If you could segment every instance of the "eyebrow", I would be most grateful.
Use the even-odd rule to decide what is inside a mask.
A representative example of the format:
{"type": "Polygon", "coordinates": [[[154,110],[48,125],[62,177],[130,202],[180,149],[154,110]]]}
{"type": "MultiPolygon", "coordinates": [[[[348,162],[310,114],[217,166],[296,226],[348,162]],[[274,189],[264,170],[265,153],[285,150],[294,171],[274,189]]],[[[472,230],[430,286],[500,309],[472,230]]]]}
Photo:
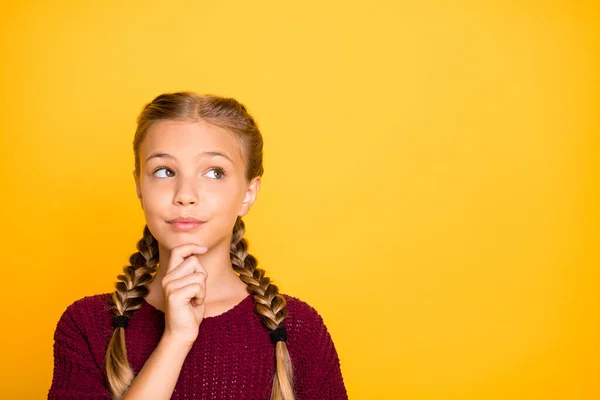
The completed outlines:
{"type": "MultiPolygon", "coordinates": [[[[201,153],[197,156],[200,157],[207,156],[216,157],[218,156],[223,157],[230,161],[233,165],[233,160],[228,156],[224,153],[223,153],[216,151],[207,151],[202,153],[201,153]]],[[[175,157],[167,153],[159,152],[155,152],[150,155],[146,160],[146,162],[153,158],[169,158],[175,160],[175,157]]]]}

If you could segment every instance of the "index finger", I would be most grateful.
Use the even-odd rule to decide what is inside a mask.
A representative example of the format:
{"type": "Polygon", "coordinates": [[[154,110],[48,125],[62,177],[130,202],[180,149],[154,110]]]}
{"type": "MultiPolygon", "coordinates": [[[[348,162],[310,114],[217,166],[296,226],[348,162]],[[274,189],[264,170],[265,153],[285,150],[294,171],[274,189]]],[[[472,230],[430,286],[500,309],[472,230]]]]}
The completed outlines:
{"type": "Polygon", "coordinates": [[[205,279],[208,277],[207,272],[203,265],[199,261],[197,258],[193,260],[193,257],[188,257],[181,263],[167,272],[166,273],[163,279],[163,283],[181,278],[186,276],[192,274],[200,273],[204,275],[205,279]]]}
{"type": "Polygon", "coordinates": [[[207,247],[198,245],[193,243],[189,243],[177,247],[171,250],[171,254],[167,271],[165,272],[167,273],[169,272],[182,262],[188,257],[195,254],[203,254],[207,251],[207,247]]]}

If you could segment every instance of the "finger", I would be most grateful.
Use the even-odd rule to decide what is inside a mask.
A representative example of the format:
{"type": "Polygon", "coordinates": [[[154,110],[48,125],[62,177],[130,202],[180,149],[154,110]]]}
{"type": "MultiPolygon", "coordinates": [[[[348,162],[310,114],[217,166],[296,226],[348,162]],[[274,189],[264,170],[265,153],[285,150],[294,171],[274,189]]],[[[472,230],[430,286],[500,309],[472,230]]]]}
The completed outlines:
{"type": "Polygon", "coordinates": [[[182,263],[185,259],[192,255],[197,254],[203,254],[207,252],[207,247],[198,245],[197,244],[189,243],[177,247],[171,250],[171,254],[169,260],[167,273],[178,265],[182,263]]]}
{"type": "Polygon", "coordinates": [[[204,274],[200,273],[195,273],[188,275],[178,279],[168,282],[164,287],[165,294],[168,296],[172,294],[176,290],[181,288],[187,285],[194,284],[200,284],[205,292],[206,286],[206,278],[204,274]]]}
{"type": "Polygon", "coordinates": [[[200,305],[204,300],[205,296],[205,292],[200,284],[191,284],[180,288],[176,290],[171,293],[169,301],[170,303],[175,299],[175,303],[184,304],[190,302],[195,298],[193,305],[200,305]]]}
{"type": "Polygon", "coordinates": [[[164,276],[162,280],[162,285],[163,287],[169,282],[173,280],[178,279],[184,276],[192,274],[197,272],[204,274],[207,278],[207,271],[198,260],[197,258],[192,256],[186,259],[179,265],[173,269],[164,276]]]}

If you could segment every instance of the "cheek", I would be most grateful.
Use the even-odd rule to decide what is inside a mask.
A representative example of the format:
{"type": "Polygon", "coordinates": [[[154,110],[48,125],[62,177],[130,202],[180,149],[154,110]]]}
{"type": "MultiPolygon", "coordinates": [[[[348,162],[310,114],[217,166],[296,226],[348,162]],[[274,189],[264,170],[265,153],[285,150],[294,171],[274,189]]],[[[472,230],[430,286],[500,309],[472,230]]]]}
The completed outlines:
{"type": "Polygon", "coordinates": [[[243,199],[243,194],[239,192],[231,192],[227,198],[223,198],[221,203],[218,207],[221,218],[223,229],[228,230],[232,229],[237,219],[240,212],[243,199]]]}
{"type": "Polygon", "coordinates": [[[204,192],[199,202],[210,208],[210,211],[221,214],[222,213],[228,213],[241,204],[241,199],[239,190],[237,188],[229,186],[217,186],[213,187],[207,187],[204,192]]]}
{"type": "Polygon", "coordinates": [[[155,188],[146,188],[146,192],[142,192],[145,218],[145,222],[153,236],[162,244],[170,248],[179,244],[177,243],[170,243],[170,236],[166,232],[166,219],[174,216],[171,214],[167,215],[166,210],[170,210],[169,206],[168,191],[155,188]]]}
{"type": "Polygon", "coordinates": [[[155,188],[145,187],[142,191],[142,202],[144,206],[144,210],[147,216],[151,216],[160,212],[160,210],[164,210],[166,205],[168,205],[170,201],[169,193],[169,189],[165,188],[155,188]]]}

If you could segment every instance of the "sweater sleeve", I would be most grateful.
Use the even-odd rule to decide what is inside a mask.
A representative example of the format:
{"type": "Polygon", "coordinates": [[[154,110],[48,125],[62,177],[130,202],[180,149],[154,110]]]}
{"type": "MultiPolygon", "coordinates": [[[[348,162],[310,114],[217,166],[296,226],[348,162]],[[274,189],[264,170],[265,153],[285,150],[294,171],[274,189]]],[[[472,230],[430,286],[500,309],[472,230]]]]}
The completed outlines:
{"type": "Polygon", "coordinates": [[[318,399],[339,400],[347,400],[348,396],[343,380],[339,358],[331,336],[327,329],[321,316],[309,304],[303,303],[304,314],[297,323],[299,330],[295,333],[302,337],[302,343],[296,342],[294,346],[294,355],[290,354],[293,364],[297,366],[294,379],[296,396],[296,400],[314,400],[318,399]]]}
{"type": "Polygon", "coordinates": [[[102,370],[94,360],[88,340],[81,326],[77,321],[83,315],[76,312],[77,303],[69,306],[62,315],[57,325],[54,335],[54,366],[52,382],[48,395],[49,400],[81,399],[82,398],[94,400],[105,399],[110,399],[109,393],[104,384],[104,374],[102,370]]]}

